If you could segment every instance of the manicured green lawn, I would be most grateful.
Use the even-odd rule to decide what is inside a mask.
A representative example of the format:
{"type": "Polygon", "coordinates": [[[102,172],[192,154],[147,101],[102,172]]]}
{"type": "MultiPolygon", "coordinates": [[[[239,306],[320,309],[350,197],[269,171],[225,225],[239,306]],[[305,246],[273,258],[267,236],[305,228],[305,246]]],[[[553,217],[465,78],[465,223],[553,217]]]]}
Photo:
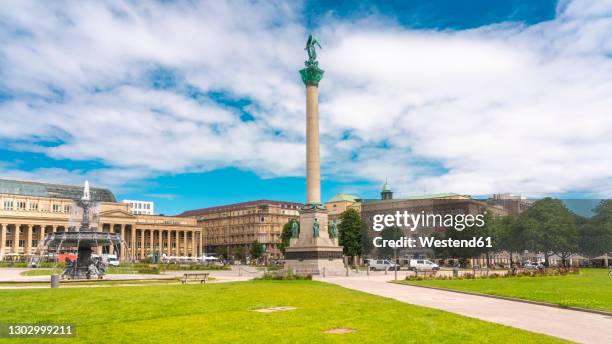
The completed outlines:
{"type": "MultiPolygon", "coordinates": [[[[35,322],[72,323],[76,325],[77,337],[65,339],[28,339],[21,342],[84,343],[284,343],[420,343],[429,342],[480,343],[507,342],[510,337],[515,342],[530,343],[562,342],[557,339],[436,310],[418,307],[316,281],[253,281],[247,282],[203,285],[188,285],[30,290],[1,290],[0,295],[0,322],[35,322]],[[258,313],[251,310],[275,306],[292,306],[298,309],[272,313],[258,313]],[[357,332],[346,334],[327,334],[322,331],[339,327],[353,328],[357,332]]],[[[0,339],[0,343],[11,341],[0,339]]]]}
{"type": "Polygon", "coordinates": [[[48,269],[44,268],[38,268],[40,269],[35,269],[24,271],[20,273],[23,276],[48,276],[52,274],[52,273],[57,274],[61,274],[64,270],[61,268],[48,269]]]}
{"type": "Polygon", "coordinates": [[[612,278],[608,278],[608,269],[582,269],[579,275],[574,275],[543,277],[524,277],[489,279],[457,280],[433,280],[411,281],[401,281],[401,283],[436,287],[518,298],[551,303],[563,306],[569,306],[612,311],[612,278]]]}

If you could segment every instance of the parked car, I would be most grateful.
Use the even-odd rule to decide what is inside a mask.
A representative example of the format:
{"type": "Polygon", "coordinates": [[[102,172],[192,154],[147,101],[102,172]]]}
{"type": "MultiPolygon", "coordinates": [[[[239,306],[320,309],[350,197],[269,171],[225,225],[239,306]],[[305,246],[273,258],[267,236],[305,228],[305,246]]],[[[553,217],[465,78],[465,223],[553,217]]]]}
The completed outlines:
{"type": "Polygon", "coordinates": [[[527,269],[541,269],[545,267],[542,263],[536,262],[532,262],[528,261],[524,263],[524,268],[527,269]]]}
{"type": "Polygon", "coordinates": [[[417,271],[428,270],[436,271],[440,269],[439,265],[432,262],[432,261],[425,259],[411,259],[409,263],[409,269],[413,271],[417,271]]]}
{"type": "Polygon", "coordinates": [[[377,259],[379,260],[370,259],[368,262],[368,266],[370,270],[399,270],[400,266],[388,260],[384,259],[377,259]]]}

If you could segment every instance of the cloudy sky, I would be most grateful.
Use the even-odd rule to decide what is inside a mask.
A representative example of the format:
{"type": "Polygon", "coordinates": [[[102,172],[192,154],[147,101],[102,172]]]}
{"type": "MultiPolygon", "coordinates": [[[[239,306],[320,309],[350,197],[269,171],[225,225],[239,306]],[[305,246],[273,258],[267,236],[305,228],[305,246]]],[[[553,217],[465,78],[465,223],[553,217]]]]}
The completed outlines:
{"type": "Polygon", "coordinates": [[[612,1],[470,1],[468,5],[453,1],[385,2],[384,7],[366,2],[298,1],[105,1],[1,1],[0,5],[0,177],[79,184],[87,178],[92,184],[111,188],[119,197],[155,200],[161,212],[174,213],[193,208],[261,198],[303,201],[305,196],[305,92],[298,73],[305,59],[304,44],[310,31],[318,36],[323,47],[318,56],[326,75],[320,85],[323,197],[327,199],[339,191],[375,198],[386,177],[398,195],[450,192],[478,195],[509,191],[530,196],[611,197],[612,189],[612,1]]]}

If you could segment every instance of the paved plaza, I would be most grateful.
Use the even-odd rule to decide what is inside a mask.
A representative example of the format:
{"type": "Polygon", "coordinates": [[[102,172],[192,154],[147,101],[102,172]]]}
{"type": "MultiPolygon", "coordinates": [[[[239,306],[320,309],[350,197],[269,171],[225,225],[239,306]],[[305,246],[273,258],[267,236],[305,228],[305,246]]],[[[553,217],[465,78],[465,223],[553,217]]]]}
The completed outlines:
{"type": "MultiPolygon", "coordinates": [[[[246,281],[263,275],[263,271],[248,267],[232,267],[232,270],[223,270],[201,271],[189,270],[165,271],[159,275],[145,274],[109,274],[104,277],[104,280],[113,281],[159,280],[159,281],[176,279],[187,273],[208,272],[213,279],[210,283],[236,282],[241,281],[246,281]]],[[[21,283],[41,283],[41,288],[46,288],[50,287],[50,276],[24,276],[20,273],[33,269],[19,268],[0,268],[0,284],[5,283],[12,283],[16,282],[21,283]],[[45,284],[41,282],[49,282],[49,284],[45,284]]],[[[13,288],[21,288],[16,285],[15,287],[7,286],[0,287],[0,289],[13,288]]]]}

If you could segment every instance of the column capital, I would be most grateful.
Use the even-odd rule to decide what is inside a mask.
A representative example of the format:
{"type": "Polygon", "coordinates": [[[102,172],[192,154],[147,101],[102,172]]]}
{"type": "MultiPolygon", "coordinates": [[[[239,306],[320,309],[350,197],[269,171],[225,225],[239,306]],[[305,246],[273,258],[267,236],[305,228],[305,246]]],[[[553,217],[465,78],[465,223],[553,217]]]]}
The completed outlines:
{"type": "Polygon", "coordinates": [[[318,67],[318,62],[314,61],[305,61],[306,68],[300,70],[299,72],[303,82],[304,82],[305,86],[313,86],[317,87],[323,76],[324,71],[318,67]]]}

